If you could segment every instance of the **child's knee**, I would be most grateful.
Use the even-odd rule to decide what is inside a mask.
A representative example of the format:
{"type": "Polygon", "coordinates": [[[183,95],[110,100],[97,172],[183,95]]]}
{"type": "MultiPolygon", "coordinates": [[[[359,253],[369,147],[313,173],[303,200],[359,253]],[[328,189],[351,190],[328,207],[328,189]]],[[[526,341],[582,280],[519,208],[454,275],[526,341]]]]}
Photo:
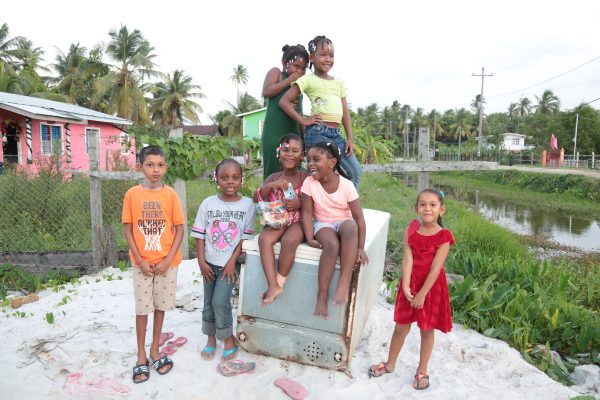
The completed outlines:
{"type": "Polygon", "coordinates": [[[303,238],[298,235],[296,235],[284,234],[284,235],[281,240],[281,244],[282,248],[285,248],[285,250],[291,249],[295,249],[301,243],[303,238]]]}
{"type": "Polygon", "coordinates": [[[432,329],[426,330],[422,330],[421,328],[420,333],[422,338],[426,339],[430,338],[434,336],[434,330],[432,329]]]}
{"type": "Polygon", "coordinates": [[[340,241],[335,237],[331,238],[329,238],[323,241],[322,244],[323,248],[323,252],[324,252],[329,255],[334,254],[337,256],[339,252],[340,245],[340,241]]]}
{"type": "Polygon", "coordinates": [[[407,335],[410,332],[411,326],[410,324],[396,324],[395,327],[393,334],[394,336],[398,336],[403,337],[407,335]]]}
{"type": "Polygon", "coordinates": [[[263,234],[259,235],[258,242],[261,249],[264,247],[268,247],[272,248],[276,242],[275,238],[272,235],[264,234],[266,232],[263,232],[263,234]]]}

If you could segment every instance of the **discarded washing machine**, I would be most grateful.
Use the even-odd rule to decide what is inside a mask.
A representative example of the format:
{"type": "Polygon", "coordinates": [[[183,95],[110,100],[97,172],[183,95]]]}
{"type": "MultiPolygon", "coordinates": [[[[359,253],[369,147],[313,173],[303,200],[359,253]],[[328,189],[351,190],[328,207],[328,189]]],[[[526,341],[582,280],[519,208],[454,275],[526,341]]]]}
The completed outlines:
{"type": "MultiPolygon", "coordinates": [[[[348,372],[353,352],[359,342],[370,311],[377,300],[382,279],[385,259],[388,229],[390,214],[381,211],[365,209],[366,233],[365,250],[369,258],[369,265],[354,270],[351,281],[351,290],[348,302],[345,306],[331,304],[340,273],[339,258],[328,292],[328,302],[329,320],[313,316],[316,301],[318,265],[321,250],[302,244],[298,247],[294,264],[286,282],[284,292],[270,305],[263,307],[261,297],[267,287],[259,254],[258,239],[248,240],[243,243],[247,261],[242,266],[238,314],[237,337],[243,349],[251,353],[270,356],[295,362],[348,372]]],[[[275,247],[276,261],[280,251],[280,242],[275,247]]]]}

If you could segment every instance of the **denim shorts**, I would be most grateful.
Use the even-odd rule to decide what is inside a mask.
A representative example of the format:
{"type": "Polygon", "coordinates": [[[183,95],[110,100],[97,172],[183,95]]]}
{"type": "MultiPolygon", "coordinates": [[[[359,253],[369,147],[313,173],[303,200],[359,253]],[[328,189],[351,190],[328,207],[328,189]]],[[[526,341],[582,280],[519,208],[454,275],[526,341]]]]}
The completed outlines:
{"type": "Polygon", "coordinates": [[[362,173],[362,168],[360,164],[353,153],[349,156],[345,153],[346,142],[340,133],[340,129],[331,127],[324,124],[314,124],[304,128],[304,141],[306,153],[308,152],[312,144],[323,141],[335,143],[340,149],[342,157],[341,160],[341,169],[347,174],[354,185],[357,189],[362,173]]]}
{"type": "Polygon", "coordinates": [[[329,228],[334,229],[338,234],[340,228],[343,223],[351,219],[335,221],[319,221],[315,219],[313,219],[313,235],[316,235],[318,231],[324,228],[329,228]]]}

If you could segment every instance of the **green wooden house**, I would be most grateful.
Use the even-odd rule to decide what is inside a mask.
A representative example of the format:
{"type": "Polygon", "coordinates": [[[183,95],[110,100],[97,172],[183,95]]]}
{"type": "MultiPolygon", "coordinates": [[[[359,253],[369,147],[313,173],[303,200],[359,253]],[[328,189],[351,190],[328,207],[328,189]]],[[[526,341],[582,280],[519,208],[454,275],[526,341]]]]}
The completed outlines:
{"type": "Polygon", "coordinates": [[[267,108],[266,107],[244,113],[238,114],[236,116],[242,119],[242,132],[243,138],[255,138],[260,139],[262,135],[266,113],[267,108]]]}

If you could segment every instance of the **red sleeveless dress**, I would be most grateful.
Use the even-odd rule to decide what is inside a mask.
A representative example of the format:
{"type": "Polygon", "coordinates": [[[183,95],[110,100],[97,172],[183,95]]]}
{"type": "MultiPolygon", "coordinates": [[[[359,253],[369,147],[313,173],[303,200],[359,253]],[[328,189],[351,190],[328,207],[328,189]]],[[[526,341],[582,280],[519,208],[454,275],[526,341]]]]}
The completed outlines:
{"type": "MultiPolygon", "coordinates": [[[[416,309],[411,306],[400,287],[397,296],[394,315],[394,321],[399,324],[409,324],[416,321],[419,328],[423,330],[436,329],[446,333],[452,330],[452,323],[450,302],[446,277],[443,266],[437,279],[425,299],[422,309],[416,309]]],[[[423,285],[430,271],[431,265],[438,249],[443,243],[455,244],[452,233],[448,229],[443,229],[431,236],[420,235],[417,231],[420,225],[418,221],[414,220],[408,225],[408,243],[411,248],[413,256],[413,266],[411,276],[410,288],[413,295],[417,293],[423,285]]]]}

